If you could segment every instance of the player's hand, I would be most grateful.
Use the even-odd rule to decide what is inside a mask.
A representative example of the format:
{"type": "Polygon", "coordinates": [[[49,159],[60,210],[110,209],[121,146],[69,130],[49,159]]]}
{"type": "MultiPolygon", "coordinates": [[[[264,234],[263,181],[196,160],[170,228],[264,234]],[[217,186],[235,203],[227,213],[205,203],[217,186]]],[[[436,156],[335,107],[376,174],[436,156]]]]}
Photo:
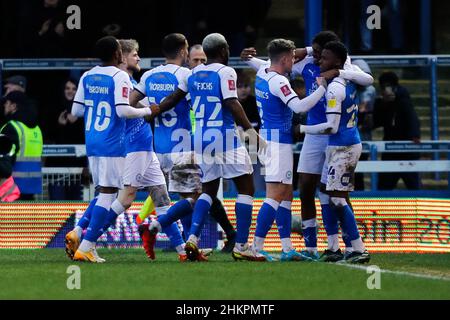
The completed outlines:
{"type": "Polygon", "coordinates": [[[246,61],[247,61],[256,56],[257,53],[255,48],[253,47],[249,47],[251,48],[247,48],[243,49],[240,55],[241,60],[246,61]]]}
{"type": "Polygon", "coordinates": [[[299,127],[299,133],[301,134],[305,134],[306,132],[306,130],[305,125],[300,124],[299,127]]]}
{"type": "Polygon", "coordinates": [[[248,129],[244,132],[249,136],[249,140],[250,142],[257,141],[258,143],[259,148],[258,149],[259,152],[265,152],[265,150],[267,147],[267,141],[259,135],[257,131],[253,128],[249,129],[248,129]]]}
{"type": "Polygon", "coordinates": [[[155,116],[159,114],[160,112],[160,110],[159,105],[155,104],[153,104],[148,108],[150,108],[153,116],[155,116]]]}
{"type": "Polygon", "coordinates": [[[330,81],[336,77],[340,76],[339,75],[339,70],[337,69],[332,69],[321,73],[321,75],[320,76],[324,78],[328,81],[330,81]]]}
{"type": "Polygon", "coordinates": [[[317,76],[316,81],[319,86],[323,86],[326,90],[327,88],[327,84],[328,86],[327,80],[323,77],[318,77],[317,76]]]}
{"type": "Polygon", "coordinates": [[[148,107],[151,111],[151,114],[144,117],[144,120],[149,123],[153,122],[154,118],[160,113],[159,105],[156,104],[152,104],[152,105],[148,107]]]}

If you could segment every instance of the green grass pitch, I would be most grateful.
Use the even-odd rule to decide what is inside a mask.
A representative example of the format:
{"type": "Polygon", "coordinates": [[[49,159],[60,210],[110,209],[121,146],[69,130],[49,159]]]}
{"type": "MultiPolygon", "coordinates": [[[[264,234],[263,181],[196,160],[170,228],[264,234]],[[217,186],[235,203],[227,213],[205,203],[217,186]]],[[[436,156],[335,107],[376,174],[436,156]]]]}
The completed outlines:
{"type": "Polygon", "coordinates": [[[141,249],[101,249],[98,253],[108,261],[104,264],[75,263],[67,259],[62,249],[44,249],[42,250],[0,250],[0,299],[179,299],[183,300],[210,299],[416,299],[450,299],[450,254],[373,254],[369,265],[376,265],[382,269],[398,273],[381,273],[381,289],[368,290],[366,281],[370,275],[364,270],[326,263],[288,262],[259,263],[253,262],[234,262],[231,256],[215,252],[207,263],[179,263],[176,254],[157,251],[157,261],[149,262],[141,249]],[[69,276],[66,269],[71,265],[79,265],[81,272],[81,290],[68,290],[66,283],[69,276]],[[412,277],[411,273],[422,275],[426,277],[412,277]]]}

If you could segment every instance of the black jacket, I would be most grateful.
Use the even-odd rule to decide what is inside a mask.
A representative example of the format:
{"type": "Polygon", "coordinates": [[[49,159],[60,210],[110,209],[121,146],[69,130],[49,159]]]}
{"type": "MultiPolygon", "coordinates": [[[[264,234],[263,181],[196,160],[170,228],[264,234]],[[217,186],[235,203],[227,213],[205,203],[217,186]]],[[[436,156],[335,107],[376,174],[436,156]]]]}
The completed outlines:
{"type": "Polygon", "coordinates": [[[414,138],[420,138],[420,123],[409,94],[406,88],[399,86],[395,90],[396,96],[394,102],[386,102],[379,99],[376,100],[374,110],[374,128],[380,127],[384,127],[384,133],[383,140],[387,141],[394,140],[411,140],[414,138]]]}
{"type": "MultiPolygon", "coordinates": [[[[377,99],[375,103],[373,116],[374,128],[383,127],[384,131],[383,141],[405,140],[410,141],[414,138],[420,138],[420,122],[413,105],[409,94],[406,88],[399,86],[395,90],[396,96],[395,100],[391,102],[386,102],[381,99],[377,99]]],[[[382,158],[384,160],[415,160],[420,158],[420,154],[416,153],[383,153],[382,158]]]]}

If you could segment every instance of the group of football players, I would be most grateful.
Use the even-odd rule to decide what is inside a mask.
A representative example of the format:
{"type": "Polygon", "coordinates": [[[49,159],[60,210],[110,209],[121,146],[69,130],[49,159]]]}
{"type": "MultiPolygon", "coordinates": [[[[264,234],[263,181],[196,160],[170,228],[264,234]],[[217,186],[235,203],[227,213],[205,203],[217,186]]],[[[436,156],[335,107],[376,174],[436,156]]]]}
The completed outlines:
{"type": "Polygon", "coordinates": [[[97,193],[75,228],[66,235],[66,252],[70,259],[100,263],[105,261],[96,252],[96,241],[134,201],[138,189],[147,189],[149,196],[137,220],[146,254],[152,260],[156,258],[154,249],[157,232],[165,232],[182,261],[207,261],[210,250],[199,250],[199,238],[208,214],[215,218],[227,235],[227,247],[235,260],[263,261],[314,261],[364,263],[371,259],[360,236],[348,194],[354,187],[354,172],[362,149],[356,122],[357,116],[356,85],[370,85],[373,77],[352,64],[346,48],[332,31],[323,31],[315,36],[311,47],[297,48],[292,41],[281,39],[271,40],[267,47],[269,61],[257,59],[255,48],[244,49],[240,57],[256,70],[255,93],[262,124],[259,133],[252,127],[237,97],[237,76],[235,70],[228,66],[229,47],[224,36],[215,32],[206,36],[201,45],[192,46],[191,51],[184,35],[177,33],[167,35],[161,44],[166,63],[144,73],[138,83],[132,77],[139,69],[138,44],[133,40],[119,40],[110,36],[97,40],[95,53],[102,63],[82,75],[73,104],[72,115],[84,118],[87,156],[97,193]],[[297,252],[291,241],[293,161],[293,138],[292,113],[307,113],[307,124],[296,127],[305,137],[297,170],[300,182],[302,227],[305,249],[297,252]],[[252,217],[254,188],[252,160],[245,145],[248,139],[249,148],[258,149],[258,157],[263,165],[266,184],[266,197],[258,213],[253,243],[248,243],[252,217]],[[236,229],[231,225],[221,202],[217,197],[221,179],[232,179],[238,192],[235,205],[236,229]],[[328,237],[328,249],[320,256],[317,250],[316,191],[319,196],[324,226],[328,237]],[[275,220],[282,245],[282,253],[278,259],[264,250],[264,241],[275,220]],[[304,78],[307,96],[301,100],[292,88],[289,79],[299,76],[304,78]],[[171,206],[169,191],[179,193],[181,199],[171,206]],[[339,227],[346,246],[344,254],[339,247],[339,227]],[[158,217],[149,223],[144,220],[153,210],[158,217]],[[178,226],[178,219],[182,222],[184,236],[178,226]]]}

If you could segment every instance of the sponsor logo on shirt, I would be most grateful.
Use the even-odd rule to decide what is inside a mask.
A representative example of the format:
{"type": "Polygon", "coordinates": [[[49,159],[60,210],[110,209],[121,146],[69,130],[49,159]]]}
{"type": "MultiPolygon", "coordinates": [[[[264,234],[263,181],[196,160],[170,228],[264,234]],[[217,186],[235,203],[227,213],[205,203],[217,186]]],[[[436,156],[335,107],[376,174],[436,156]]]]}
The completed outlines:
{"type": "Polygon", "coordinates": [[[123,87],[122,90],[122,97],[124,98],[128,98],[128,94],[129,90],[127,87],[123,87]]]}
{"type": "Polygon", "coordinates": [[[291,94],[291,90],[289,89],[288,85],[285,85],[280,88],[282,93],[283,93],[284,96],[289,96],[291,94]]]}
{"type": "Polygon", "coordinates": [[[236,88],[235,81],[233,80],[228,80],[228,84],[229,90],[236,90],[236,88]]]}
{"type": "Polygon", "coordinates": [[[332,97],[328,99],[328,108],[335,108],[337,104],[336,98],[333,95],[332,97]]]}

